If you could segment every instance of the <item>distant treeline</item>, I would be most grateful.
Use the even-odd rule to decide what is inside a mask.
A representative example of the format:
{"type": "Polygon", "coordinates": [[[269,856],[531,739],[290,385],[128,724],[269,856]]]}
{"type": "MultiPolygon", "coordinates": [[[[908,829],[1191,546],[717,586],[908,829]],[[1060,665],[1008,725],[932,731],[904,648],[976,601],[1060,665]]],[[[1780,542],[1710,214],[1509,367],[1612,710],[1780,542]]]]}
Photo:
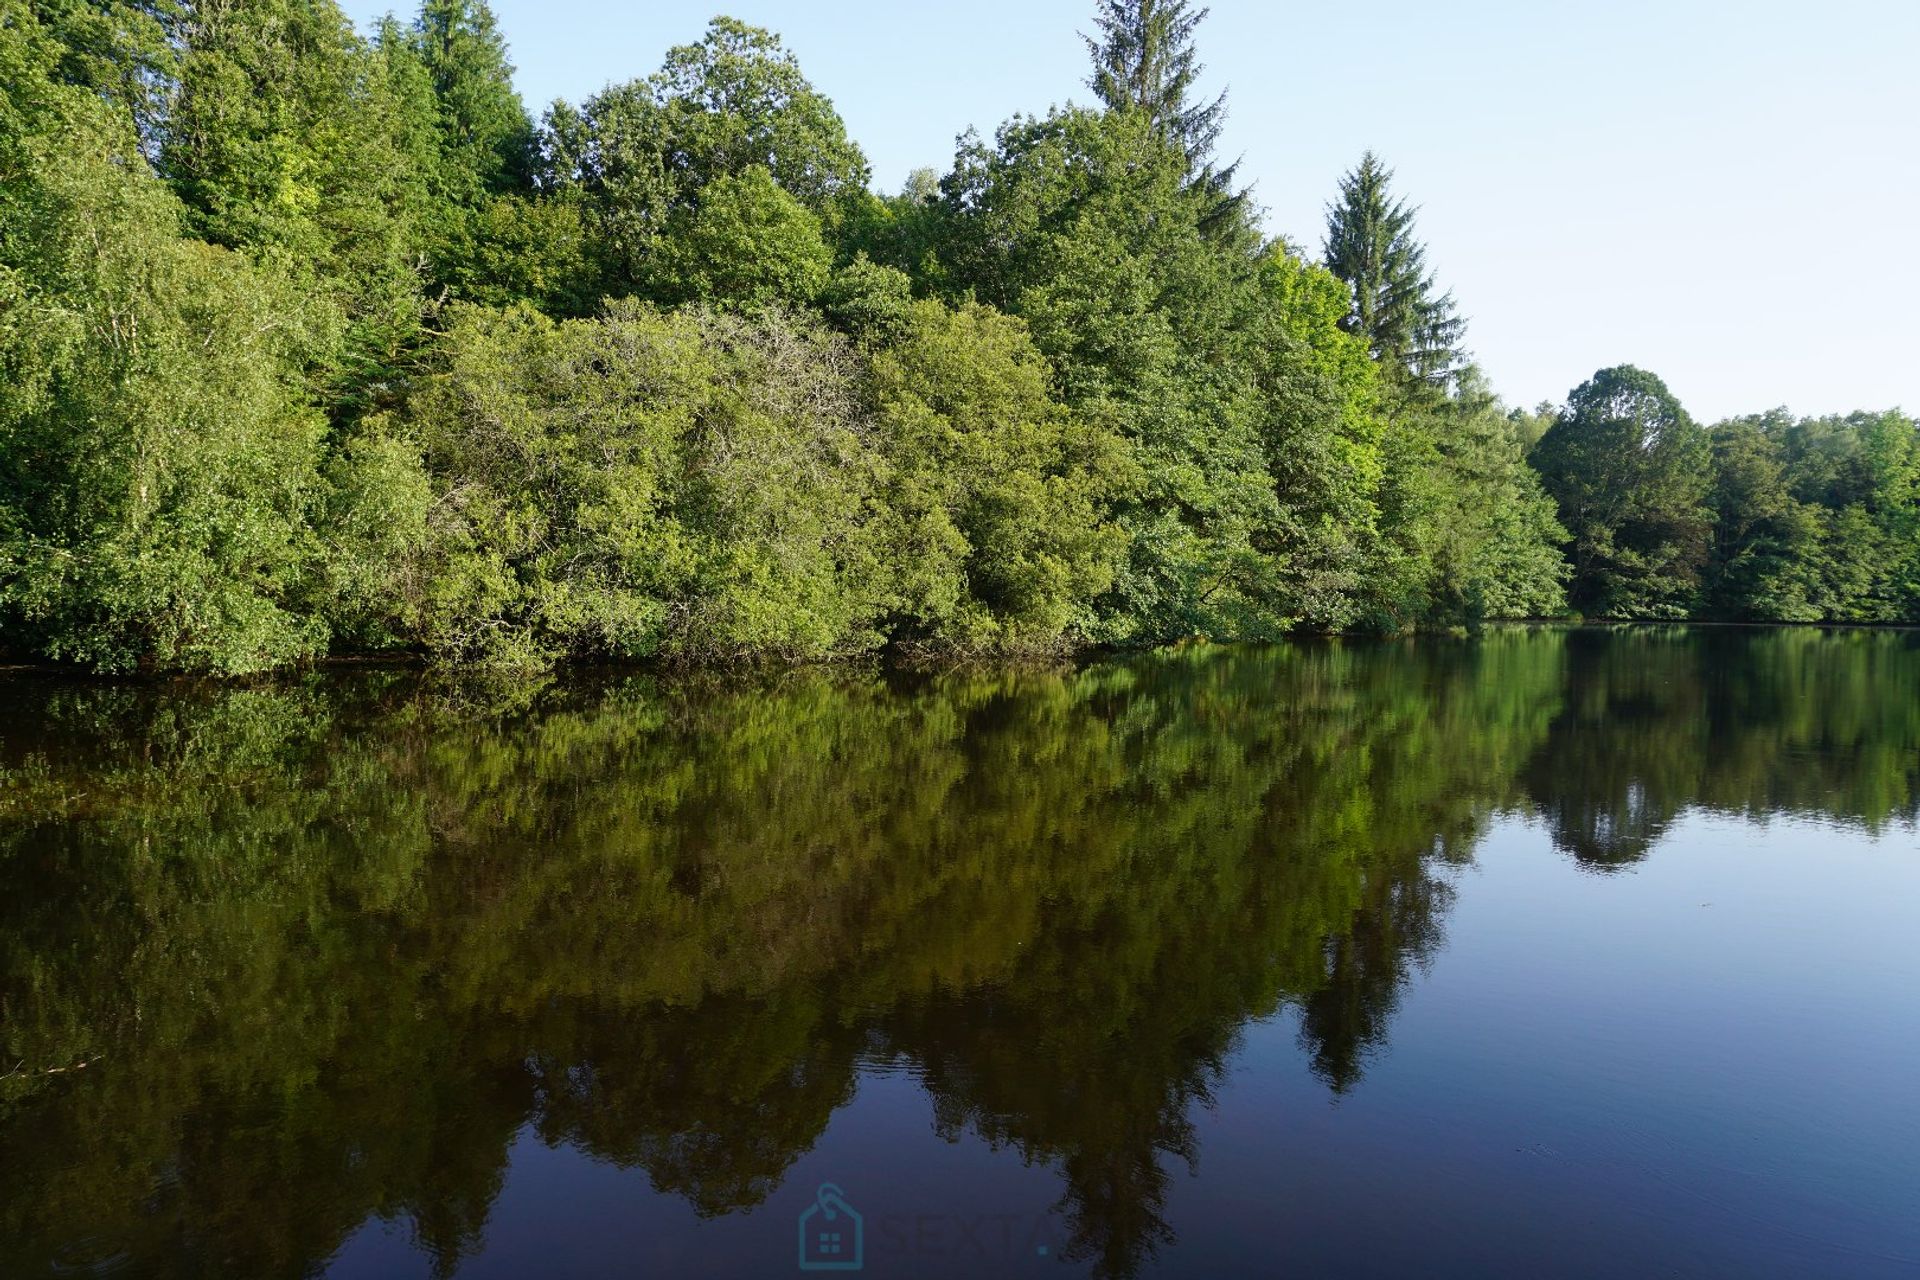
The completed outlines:
{"type": "Polygon", "coordinates": [[[362,36],[330,0],[0,0],[0,649],[107,670],[253,671],[336,652],[416,652],[458,662],[541,664],[565,658],[812,659],[873,650],[1011,652],[1336,630],[1402,630],[1574,612],[1614,617],[1886,622],[1920,620],[1920,428],[1897,412],[1795,422],[1782,413],[1699,427],[1651,373],[1604,369],[1557,407],[1509,412],[1463,353],[1464,328],[1379,160],[1367,155],[1338,186],[1319,262],[1261,229],[1252,198],[1214,154],[1226,103],[1194,96],[1196,11],[1184,0],[1102,0],[1090,37],[1092,106],[1018,117],[883,197],[839,117],[772,34],[722,17],[650,75],[532,117],[513,90],[506,47],[483,0],[435,0],[362,36]]]}

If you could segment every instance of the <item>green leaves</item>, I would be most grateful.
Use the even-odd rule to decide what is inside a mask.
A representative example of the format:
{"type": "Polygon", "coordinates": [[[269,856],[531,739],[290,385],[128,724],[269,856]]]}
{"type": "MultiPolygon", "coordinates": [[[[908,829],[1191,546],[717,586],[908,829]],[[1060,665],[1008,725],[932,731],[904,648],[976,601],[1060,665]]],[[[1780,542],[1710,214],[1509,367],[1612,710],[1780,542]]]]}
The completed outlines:
{"type": "Polygon", "coordinates": [[[1536,618],[1557,616],[1565,611],[1564,585],[1572,570],[1558,549],[1568,536],[1537,473],[1527,464],[1525,447],[1479,369],[1470,365],[1459,374],[1455,394],[1426,412],[1437,454],[1428,541],[1432,573],[1427,589],[1429,624],[1473,624],[1489,618],[1536,618]]]}
{"type": "Polygon", "coordinates": [[[1062,398],[1086,419],[1130,444],[1143,476],[1115,505],[1130,542],[1112,587],[1100,602],[1093,635],[1105,642],[1149,643],[1186,637],[1273,634],[1298,618],[1280,577],[1284,562],[1268,552],[1283,516],[1260,429],[1257,371],[1267,357],[1267,310],[1256,258],[1204,230],[1211,199],[1188,182],[1186,156],[1144,114],[1058,111],[1041,120],[1016,119],[1001,129],[994,147],[966,140],[944,189],[951,229],[941,267],[947,288],[969,289],[1019,315],[1058,374],[1062,398]]]}
{"type": "Polygon", "coordinates": [[[1508,415],[1459,353],[1462,325],[1379,161],[1366,155],[1330,210],[1324,268],[1265,237],[1210,155],[1224,105],[1196,99],[1198,10],[1180,0],[1102,0],[1090,49],[1100,110],[1060,109],[962,139],[949,173],[918,170],[898,197],[879,198],[838,114],[773,33],[721,17],[649,75],[552,109],[537,132],[513,90],[506,46],[484,0],[432,0],[361,39],[332,0],[0,0],[0,617],[8,647],[98,666],[255,670],[340,647],[523,665],[576,656],[812,659],[893,645],[978,652],[1276,637],[1297,629],[1391,631],[1560,612],[1567,576],[1576,608],[1615,616],[1886,620],[1920,617],[1920,445],[1903,415],[1725,425],[1710,442],[1652,376],[1625,367],[1597,374],[1556,418],[1508,415]]]}
{"type": "Polygon", "coordinates": [[[1899,412],[1796,421],[1780,410],[1715,426],[1715,538],[1709,606],[1724,617],[1793,621],[1893,622],[1915,618],[1920,595],[1920,427],[1899,412]]]}
{"type": "Polygon", "coordinates": [[[754,166],[737,176],[722,176],[703,189],[698,206],[677,216],[669,235],[648,267],[649,293],[671,303],[710,302],[764,306],[779,302],[803,305],[813,302],[826,282],[833,254],[822,238],[820,222],[804,205],[777,185],[767,168],[754,166]]]}
{"type": "Polygon", "coordinates": [[[1101,0],[1094,17],[1099,38],[1085,37],[1095,68],[1087,84],[1111,111],[1141,111],[1161,133],[1179,145],[1194,169],[1207,165],[1225,120],[1225,93],[1206,103],[1190,100],[1201,71],[1193,45],[1195,30],[1208,14],[1207,8],[1190,9],[1190,0],[1101,0]]]}
{"type": "Polygon", "coordinates": [[[535,145],[533,124],[511,83],[513,69],[489,6],[482,0],[424,0],[409,40],[429,78],[435,103],[439,161],[432,176],[438,195],[471,206],[485,196],[522,190],[531,174],[535,145]]]}
{"type": "Polygon", "coordinates": [[[309,281],[340,308],[347,322],[347,343],[334,369],[333,393],[353,400],[369,395],[420,322],[413,254],[424,176],[404,162],[405,121],[385,68],[331,0],[262,0],[258,3],[199,5],[188,25],[159,153],[161,170],[187,207],[189,229],[213,243],[239,248],[309,281]]]}
{"type": "Polygon", "coordinates": [[[1415,386],[1443,386],[1461,357],[1458,349],[1466,323],[1456,312],[1451,294],[1439,292],[1426,266],[1426,248],[1413,235],[1415,210],[1389,193],[1392,173],[1369,151],[1341,181],[1339,199],[1328,207],[1324,263],[1352,290],[1352,306],[1343,327],[1365,339],[1374,355],[1396,378],[1415,386]]]}
{"type": "Polygon", "coordinates": [[[1712,534],[1712,513],[1706,504],[1712,479],[1710,442],[1658,377],[1629,365],[1600,371],[1570,395],[1566,411],[1535,447],[1532,456],[1571,536],[1571,603],[1585,613],[1624,618],[1683,618],[1695,604],[1712,534]]]}
{"type": "Polygon", "coordinates": [[[0,362],[30,375],[0,397],[0,614],[12,639],[43,655],[112,671],[148,666],[246,673],[307,656],[325,647],[326,624],[295,605],[315,562],[307,517],[317,495],[323,418],[307,405],[300,367],[327,343],[327,317],[279,277],[226,250],[178,237],[179,207],[144,166],[124,163],[133,148],[131,123],[88,92],[48,82],[49,63],[29,21],[0,22],[0,59],[10,70],[3,99],[9,128],[0,205],[0,285],[8,316],[0,328],[0,362]]]}
{"type": "MultiPolygon", "coordinates": [[[[697,224],[711,185],[733,178],[749,183],[727,197],[775,217],[758,184],[767,179],[817,218],[865,190],[867,163],[829,101],[809,84],[775,35],[726,18],[715,18],[701,43],[673,48],[655,76],[607,88],[577,110],[558,106],[548,119],[551,155],[544,183],[557,189],[579,188],[595,218],[604,257],[606,293],[644,292],[664,271],[670,284],[680,281],[679,267],[654,265],[664,237],[697,224]]],[[[710,252],[722,248],[723,228],[705,227],[710,252]]],[[[737,227],[743,212],[737,207],[722,218],[737,227]]],[[[789,242],[795,233],[790,228],[773,239],[789,242]]]]}
{"type": "Polygon", "coordinates": [[[443,347],[442,366],[411,409],[435,492],[423,577],[433,584],[423,623],[429,647],[457,658],[518,662],[573,656],[722,658],[765,653],[817,658],[863,641],[872,573],[859,522],[872,464],[855,415],[850,354],[835,337],[770,313],[751,321],[712,313],[663,314],[643,304],[623,303],[596,319],[554,323],[529,310],[461,309],[443,347]]]}
{"type": "Polygon", "coordinates": [[[902,617],[901,641],[971,650],[1049,649],[1084,636],[1090,602],[1107,588],[1125,535],[1103,514],[1134,477],[1125,442],[1091,425],[1051,399],[1049,369],[1020,322],[974,303],[954,311],[923,301],[913,306],[901,337],[874,358],[871,379],[885,470],[885,560],[898,569],[893,606],[902,617]]]}
{"type": "Polygon", "coordinates": [[[430,477],[429,518],[404,579],[429,584],[416,616],[429,649],[467,660],[521,663],[573,656],[727,659],[767,654],[810,660],[893,641],[923,648],[1006,651],[1057,648],[1083,623],[1090,600],[1106,587],[1120,536],[1102,517],[1102,504],[1130,475],[1123,446],[1080,423],[1050,396],[1048,370],[1018,322],[976,305],[953,312],[932,301],[910,305],[897,340],[862,357],[842,338],[779,311],[666,313],[629,301],[596,319],[554,323],[529,310],[461,309],[409,417],[430,477]]]}

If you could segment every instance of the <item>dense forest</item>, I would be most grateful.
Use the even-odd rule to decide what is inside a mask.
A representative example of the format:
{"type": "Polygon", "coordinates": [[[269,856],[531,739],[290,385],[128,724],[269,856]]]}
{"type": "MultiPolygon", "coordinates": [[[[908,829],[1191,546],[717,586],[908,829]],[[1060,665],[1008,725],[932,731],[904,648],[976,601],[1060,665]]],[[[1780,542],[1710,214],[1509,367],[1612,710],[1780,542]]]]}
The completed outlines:
{"type": "Polygon", "coordinates": [[[1185,0],[1101,0],[1088,30],[1090,104],[1018,116],[883,196],[838,114],[772,33],[721,17],[649,75],[533,116],[514,91],[506,45],[484,0],[425,0],[417,16],[358,32],[331,0],[0,0],[0,648],[93,669],[252,672],[333,653],[407,653],[519,667],[572,658],[811,659],[874,651],[987,653],[1469,626],[1486,619],[1565,616],[1867,622],[1920,621],[1920,428],[1898,411],[1796,421],[1781,411],[1703,427],[1651,372],[1603,368],[1556,407],[1509,411],[1467,355],[1464,323],[1382,161],[1368,154],[1334,187],[1320,256],[1263,230],[1255,200],[1217,150],[1227,102],[1197,94],[1199,10],[1185,0]]]}

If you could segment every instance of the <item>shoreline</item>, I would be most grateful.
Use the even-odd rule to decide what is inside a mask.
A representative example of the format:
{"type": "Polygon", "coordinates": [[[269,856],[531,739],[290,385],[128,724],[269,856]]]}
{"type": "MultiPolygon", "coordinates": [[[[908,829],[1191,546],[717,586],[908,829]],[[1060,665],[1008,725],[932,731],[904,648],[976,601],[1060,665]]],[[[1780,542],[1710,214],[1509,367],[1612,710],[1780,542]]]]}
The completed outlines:
{"type": "Polygon", "coordinates": [[[462,680],[552,679],[585,673],[651,674],[679,678],[875,668],[898,674],[925,674],[964,668],[1023,668],[1089,664],[1193,648],[1246,649],[1336,641],[1350,643],[1393,643],[1472,640],[1487,632],[1524,629],[1572,631],[1600,630],[1687,629],[1743,631],[1920,632],[1920,622],[1864,623],[1729,620],[1725,619],[1519,618],[1485,621],[1473,627],[1418,630],[1394,633],[1359,631],[1301,632],[1266,640],[1215,640],[1192,638],[1142,646],[1088,646],[1048,652],[985,654],[906,654],[884,650],[811,660],[789,660],[767,657],[728,662],[601,658],[561,660],[547,666],[513,667],[443,663],[424,653],[353,653],[329,655],[245,675],[182,671],[100,672],[77,666],[0,656],[0,680],[36,676],[90,684],[144,686],[191,683],[236,687],[354,669],[412,671],[462,680]]]}

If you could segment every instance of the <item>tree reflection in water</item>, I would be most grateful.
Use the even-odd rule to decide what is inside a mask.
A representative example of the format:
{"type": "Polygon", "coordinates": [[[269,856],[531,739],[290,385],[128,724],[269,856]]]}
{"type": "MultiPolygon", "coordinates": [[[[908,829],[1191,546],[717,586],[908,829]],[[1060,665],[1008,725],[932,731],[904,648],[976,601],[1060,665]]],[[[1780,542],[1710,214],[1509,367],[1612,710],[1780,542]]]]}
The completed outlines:
{"type": "Polygon", "coordinates": [[[1306,1064],[1337,1095],[1358,1087],[1411,973],[1441,950],[1451,880],[1496,814],[1538,815],[1561,850],[1599,870],[1642,859],[1682,811],[1809,812],[1872,829],[1915,820],[1920,784],[1920,642],[1907,633],[1500,631],[1472,641],[1182,651],[1063,669],[902,676],[810,672],[733,684],[605,676],[503,695],[394,671],[329,674],[258,688],[105,686],[18,677],[0,688],[0,1042],[0,1202],[0,1273],[30,1275],[118,1255],[165,1272],[308,1275],[369,1217],[406,1217],[444,1275],[478,1245],[521,1130],[631,1169],[711,1217],[764,1202],[877,1057],[912,1065],[946,1134],[970,1131],[1059,1171],[1072,1257],[1102,1275],[1128,1275],[1174,1234],[1164,1212],[1169,1168],[1198,1159],[1193,1126],[1247,1022],[1294,1008],[1306,1064]]]}

